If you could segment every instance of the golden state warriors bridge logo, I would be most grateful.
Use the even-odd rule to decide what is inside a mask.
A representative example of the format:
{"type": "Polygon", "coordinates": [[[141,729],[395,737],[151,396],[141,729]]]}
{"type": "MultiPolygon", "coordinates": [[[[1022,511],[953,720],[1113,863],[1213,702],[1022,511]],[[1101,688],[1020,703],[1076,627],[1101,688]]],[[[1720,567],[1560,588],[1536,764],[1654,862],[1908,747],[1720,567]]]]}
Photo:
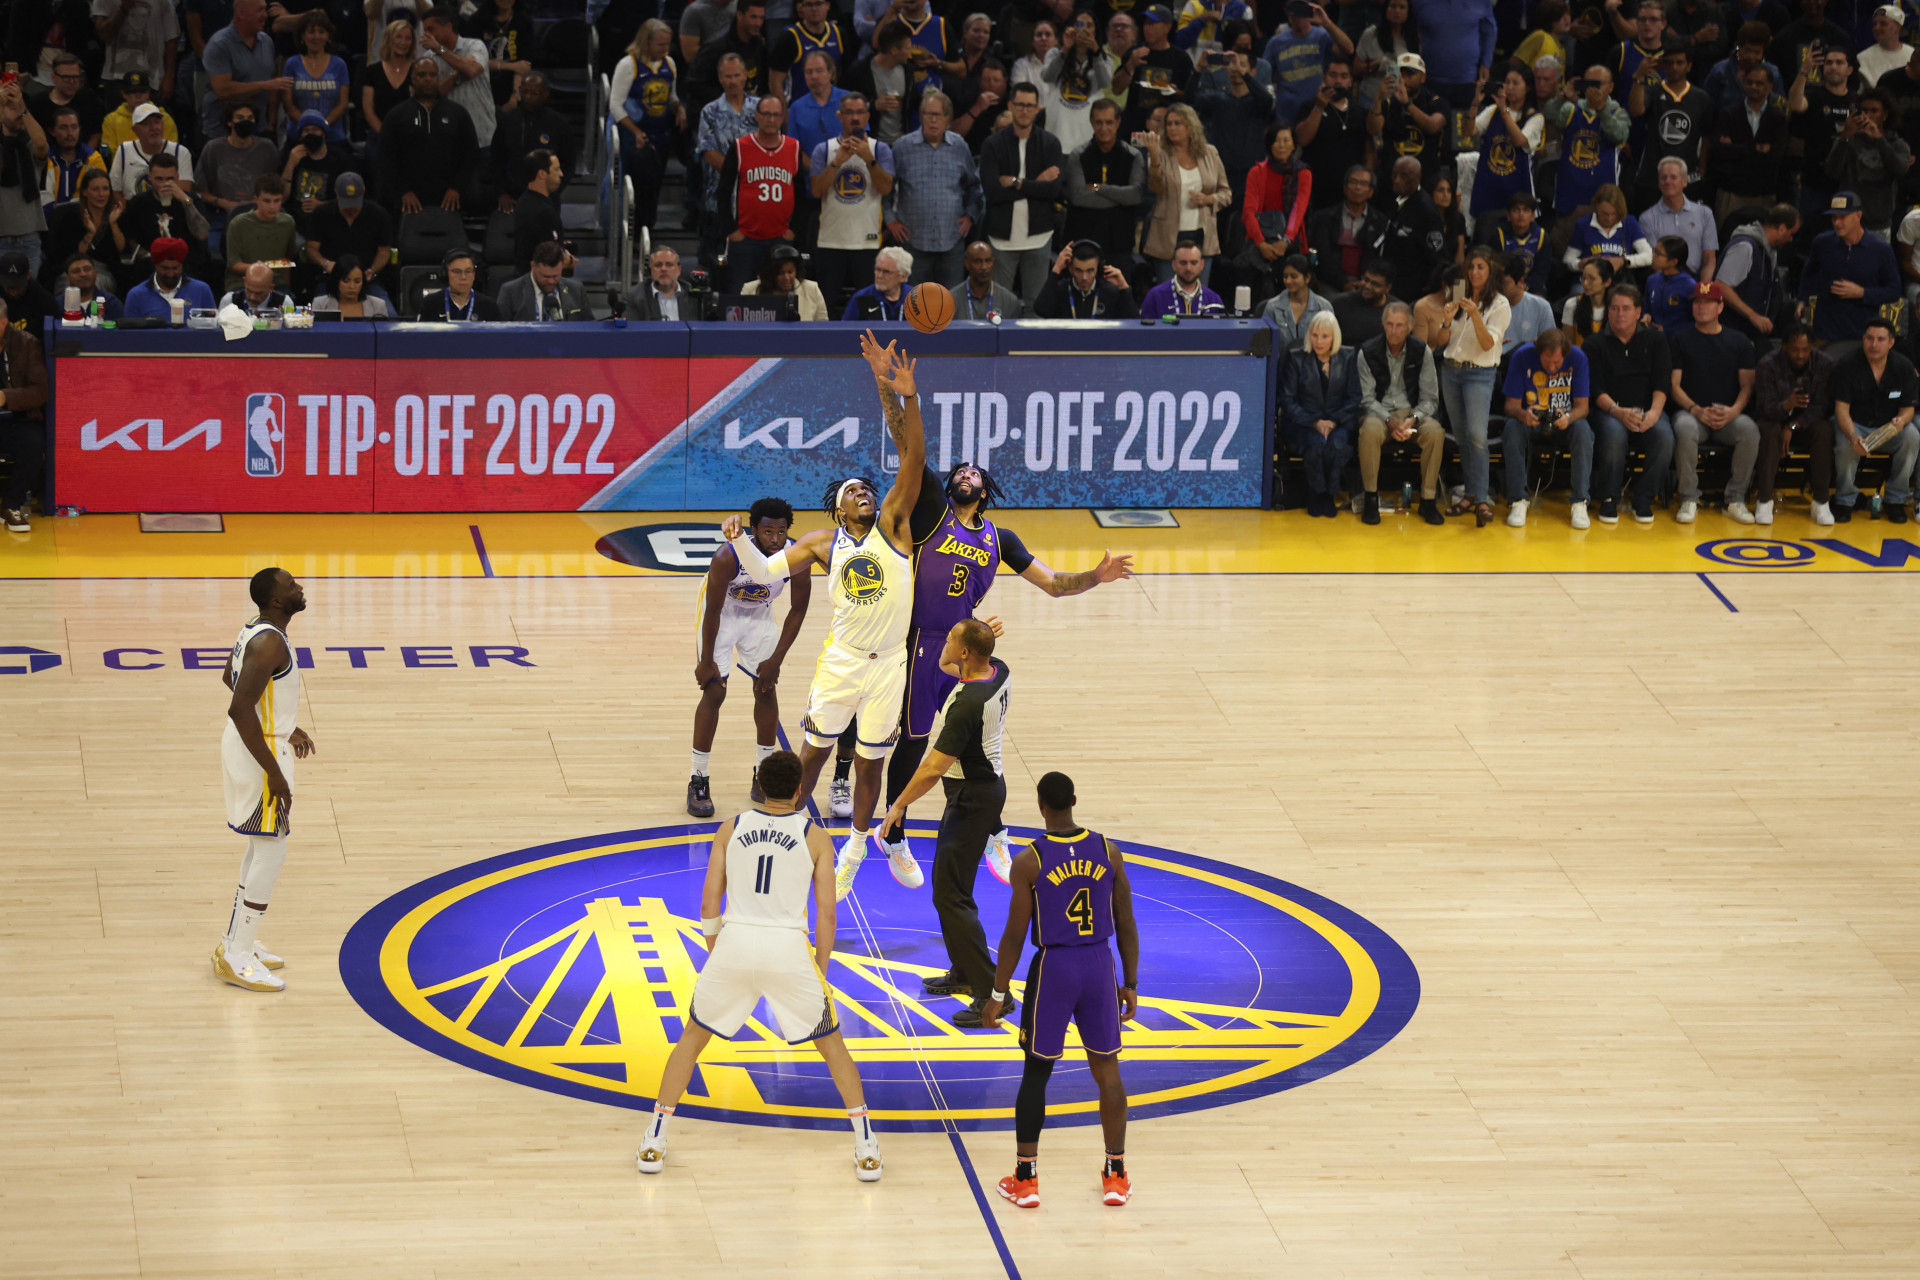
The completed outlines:
{"type": "Polygon", "coordinates": [[[856,601],[864,601],[878,596],[885,588],[884,572],[876,559],[870,554],[860,553],[848,557],[843,561],[839,572],[842,589],[849,598],[856,601]]]}
{"type": "MultiPolygon", "coordinates": [[[[527,849],[447,872],[397,894],[363,916],[343,942],[339,967],[351,995],[380,1024],[441,1057],[515,1082],[612,1105],[649,1108],[671,1045],[686,1024],[695,979],[706,955],[698,924],[713,822],[595,836],[527,849]]],[[[1206,859],[1117,839],[1126,855],[1141,939],[1140,1013],[1123,1028],[1123,1062],[1136,1119],[1208,1108],[1306,1084],[1371,1054],[1406,1026],[1419,999],[1419,978],[1408,956],[1380,929],[1342,906],[1276,879],[1206,859]]],[[[843,904],[827,982],[877,1121],[889,1129],[1010,1129],[1023,1058],[1013,1029],[954,1028],[962,1000],[926,995],[921,982],[948,966],[927,892],[904,889],[875,865],[843,904]]],[[[845,1116],[823,1062],[806,1046],[789,1046],[765,1017],[755,1017],[731,1043],[716,1039],[700,1063],[680,1114],[747,1123],[843,1129],[845,1116]]],[[[1097,1094],[1076,1040],[1071,1037],[1050,1097],[1053,1123],[1097,1123],[1097,1094]]],[[[991,938],[1005,917],[1008,889],[984,875],[976,892],[991,938]]],[[[915,855],[930,865],[935,832],[912,828],[915,855]]]]}

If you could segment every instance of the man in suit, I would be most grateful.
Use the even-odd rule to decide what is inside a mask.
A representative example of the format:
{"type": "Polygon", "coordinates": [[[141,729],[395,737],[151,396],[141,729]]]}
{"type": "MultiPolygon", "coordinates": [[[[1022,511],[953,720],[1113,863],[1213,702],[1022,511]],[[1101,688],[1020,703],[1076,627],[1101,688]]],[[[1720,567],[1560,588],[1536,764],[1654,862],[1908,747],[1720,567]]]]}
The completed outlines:
{"type": "Polygon", "coordinates": [[[669,246],[660,246],[653,250],[648,262],[649,280],[626,294],[626,312],[628,320],[645,322],[714,320],[714,299],[710,293],[693,294],[681,286],[681,260],[677,252],[669,246]]]}
{"type": "Polygon", "coordinates": [[[1314,275],[1329,294],[1345,292],[1362,272],[1363,265],[1380,254],[1388,228],[1385,214],[1370,204],[1374,191],[1374,178],[1370,169],[1356,165],[1349,169],[1344,180],[1342,201],[1312,213],[1307,222],[1308,244],[1318,254],[1314,275]]]}
{"type": "Polygon", "coordinates": [[[584,290],[580,284],[563,276],[568,257],[559,244],[549,241],[535,247],[528,275],[513,279],[503,286],[497,298],[502,320],[513,322],[584,321],[594,318],[587,306],[584,290]]]}

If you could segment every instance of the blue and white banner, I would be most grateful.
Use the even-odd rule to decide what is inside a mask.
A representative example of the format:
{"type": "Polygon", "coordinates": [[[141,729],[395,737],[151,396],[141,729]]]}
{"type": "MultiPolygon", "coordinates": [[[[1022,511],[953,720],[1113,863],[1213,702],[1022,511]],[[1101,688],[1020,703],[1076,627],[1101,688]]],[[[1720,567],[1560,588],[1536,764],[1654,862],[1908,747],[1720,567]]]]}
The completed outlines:
{"type": "MultiPolygon", "coordinates": [[[[1268,455],[1266,423],[1267,360],[1245,355],[1133,355],[984,356],[922,359],[917,372],[930,464],[939,473],[964,460],[988,468],[1006,494],[1006,505],[1032,507],[1109,506],[1258,507],[1268,455]]],[[[829,484],[859,473],[888,484],[899,463],[883,424],[872,374],[862,359],[808,356],[741,361],[693,359],[691,386],[722,384],[700,404],[690,404],[687,419],[598,493],[588,506],[601,509],[729,509],[773,493],[810,508],[829,484]],[[733,377],[702,377],[701,365],[739,367],[733,377]]]]}

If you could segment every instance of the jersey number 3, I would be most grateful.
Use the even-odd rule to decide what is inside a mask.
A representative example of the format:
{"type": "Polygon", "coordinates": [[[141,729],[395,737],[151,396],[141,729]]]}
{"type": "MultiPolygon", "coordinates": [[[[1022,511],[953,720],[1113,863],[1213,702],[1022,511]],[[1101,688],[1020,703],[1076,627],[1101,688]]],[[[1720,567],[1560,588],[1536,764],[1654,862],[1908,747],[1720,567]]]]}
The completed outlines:
{"type": "Polygon", "coordinates": [[[951,597],[961,597],[965,592],[969,577],[970,566],[966,564],[954,564],[953,569],[953,580],[947,590],[946,594],[951,597]]]}
{"type": "Polygon", "coordinates": [[[1079,934],[1086,936],[1094,933],[1094,916],[1089,889],[1083,886],[1075,893],[1066,909],[1066,915],[1074,924],[1079,934]]]}

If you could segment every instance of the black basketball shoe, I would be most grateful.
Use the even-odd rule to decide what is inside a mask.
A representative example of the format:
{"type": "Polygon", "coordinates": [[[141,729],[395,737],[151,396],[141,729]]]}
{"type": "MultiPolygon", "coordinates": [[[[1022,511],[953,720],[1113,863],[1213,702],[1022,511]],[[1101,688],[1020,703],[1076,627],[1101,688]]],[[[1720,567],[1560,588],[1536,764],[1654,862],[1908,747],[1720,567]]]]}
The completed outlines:
{"type": "Polygon", "coordinates": [[[697,818],[711,818],[715,811],[710,795],[708,777],[701,775],[692,775],[687,786],[686,801],[686,810],[688,814],[697,818]]]}
{"type": "Polygon", "coordinates": [[[971,985],[955,970],[950,970],[944,973],[923,979],[923,990],[930,995],[943,996],[973,995],[971,985]]]}

